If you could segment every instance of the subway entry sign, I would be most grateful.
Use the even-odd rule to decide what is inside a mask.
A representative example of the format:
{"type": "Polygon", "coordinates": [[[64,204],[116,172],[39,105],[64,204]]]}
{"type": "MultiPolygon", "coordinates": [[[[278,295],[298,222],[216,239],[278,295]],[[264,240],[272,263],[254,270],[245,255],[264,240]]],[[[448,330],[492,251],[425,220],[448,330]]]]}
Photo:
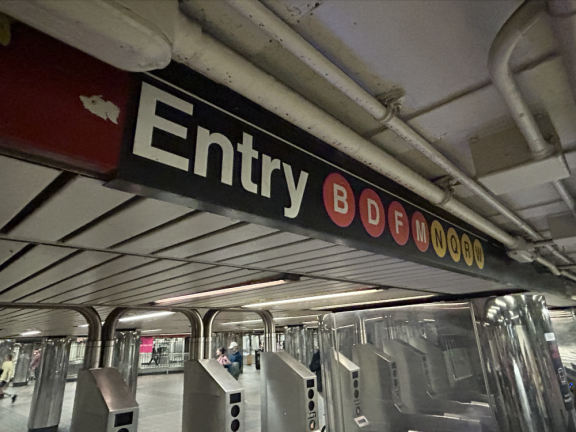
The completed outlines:
{"type": "Polygon", "coordinates": [[[413,193],[227,88],[215,83],[179,64],[173,64],[166,69],[149,74],[135,74],[134,93],[126,115],[127,122],[117,176],[107,186],[248,222],[260,224],[330,242],[462,273],[512,284],[517,288],[533,289],[540,278],[549,279],[531,266],[523,266],[511,260],[499,244],[453,216],[433,206],[413,193]]]}

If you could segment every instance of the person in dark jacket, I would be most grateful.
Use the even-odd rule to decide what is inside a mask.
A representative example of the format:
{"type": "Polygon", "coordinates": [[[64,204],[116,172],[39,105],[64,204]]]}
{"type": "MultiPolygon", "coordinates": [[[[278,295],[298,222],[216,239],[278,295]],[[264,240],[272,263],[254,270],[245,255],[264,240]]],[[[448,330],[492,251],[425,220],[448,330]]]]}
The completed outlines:
{"type": "Polygon", "coordinates": [[[229,357],[231,364],[229,368],[229,372],[234,376],[234,378],[238,379],[243,370],[243,356],[241,352],[239,352],[238,345],[236,342],[232,342],[229,347],[230,355],[229,357]]]}
{"type": "Polygon", "coordinates": [[[320,352],[319,350],[314,353],[309,368],[311,371],[316,373],[317,379],[317,389],[319,393],[322,393],[323,389],[322,380],[321,367],[320,352]]]}

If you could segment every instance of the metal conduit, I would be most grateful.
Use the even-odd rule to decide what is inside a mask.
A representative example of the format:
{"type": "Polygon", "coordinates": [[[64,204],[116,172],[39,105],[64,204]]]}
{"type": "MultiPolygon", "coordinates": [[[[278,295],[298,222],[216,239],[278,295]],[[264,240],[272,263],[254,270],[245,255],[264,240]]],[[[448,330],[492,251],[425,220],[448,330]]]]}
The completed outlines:
{"type": "Polygon", "coordinates": [[[202,359],[204,356],[203,332],[204,328],[201,316],[196,309],[176,308],[138,307],[116,307],[108,316],[105,321],[102,331],[103,341],[104,347],[102,352],[101,367],[112,367],[113,363],[114,340],[118,321],[125,313],[131,310],[166,311],[181,313],[187,317],[191,326],[190,355],[190,359],[202,359]]]}
{"type": "Polygon", "coordinates": [[[525,240],[516,238],[456,200],[446,191],[432,183],[319,108],[226,46],[205,34],[197,24],[182,16],[179,20],[174,47],[174,60],[184,64],[215,81],[232,89],[272,112],[336,148],[387,177],[484,232],[512,249],[524,246],[525,240]]]}
{"type": "Polygon", "coordinates": [[[86,319],[88,326],[88,336],[86,344],[83,367],[87,369],[98,368],[100,364],[100,358],[102,343],[102,323],[98,313],[92,306],[81,306],[53,304],[21,303],[6,303],[0,302],[0,308],[15,309],[28,309],[51,310],[68,310],[78,312],[86,319]]]}
{"type": "MultiPolygon", "coordinates": [[[[494,195],[476,182],[451,162],[430,143],[413,129],[399,118],[395,117],[395,113],[384,106],[373,96],[366,91],[272,12],[257,0],[227,0],[232,6],[298,58],[325,79],[339,89],[351,99],[382,123],[412,145],[419,151],[470,190],[480,197],[492,207],[529,235],[534,241],[540,241],[544,239],[541,235],[512,211],[499,202],[494,195]]],[[[573,262],[555,249],[553,245],[547,245],[548,250],[557,258],[566,264],[573,262]]],[[[562,191],[568,192],[562,183],[557,189],[567,204],[570,204],[562,191]]],[[[507,66],[502,70],[504,75],[511,79],[511,71],[507,66]]],[[[532,18],[523,15],[522,20],[530,25],[534,22],[532,18]]],[[[542,145],[542,141],[547,145],[545,141],[536,138],[533,142],[532,146],[542,145]]],[[[537,262],[549,264],[555,269],[554,265],[548,261],[536,257],[537,262]]],[[[533,9],[539,15],[541,6],[537,6],[533,9]]],[[[574,280],[574,275],[563,273],[563,275],[574,280]]],[[[488,234],[494,235],[484,229],[480,228],[488,234]]],[[[521,112],[518,116],[525,114],[521,112]]],[[[504,45],[509,49],[509,45],[504,45]]]]}

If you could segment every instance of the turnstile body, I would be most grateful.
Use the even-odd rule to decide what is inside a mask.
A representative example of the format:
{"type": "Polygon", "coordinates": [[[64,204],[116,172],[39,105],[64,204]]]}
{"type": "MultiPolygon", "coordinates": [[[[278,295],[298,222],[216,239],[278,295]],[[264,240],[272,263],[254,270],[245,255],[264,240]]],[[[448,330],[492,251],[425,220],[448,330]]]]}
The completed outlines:
{"type": "Polygon", "coordinates": [[[78,374],[77,387],[71,428],[71,432],[137,432],[139,407],[130,389],[126,384],[119,371],[114,368],[103,368],[101,369],[81,369],[78,374]]]}
{"type": "Polygon", "coordinates": [[[188,432],[198,431],[205,432],[241,432],[245,430],[244,389],[220,363],[214,359],[190,360],[185,363],[183,415],[182,432],[188,432]]]}
{"type": "Polygon", "coordinates": [[[285,352],[262,352],[261,407],[262,432],[313,432],[320,430],[320,425],[316,375],[298,361],[285,352]]]}
{"type": "Polygon", "coordinates": [[[345,426],[347,432],[351,432],[359,430],[369,425],[369,421],[364,414],[363,408],[361,402],[361,385],[360,368],[355,364],[340,353],[338,356],[341,388],[343,404],[342,410],[342,414],[345,426]]]}

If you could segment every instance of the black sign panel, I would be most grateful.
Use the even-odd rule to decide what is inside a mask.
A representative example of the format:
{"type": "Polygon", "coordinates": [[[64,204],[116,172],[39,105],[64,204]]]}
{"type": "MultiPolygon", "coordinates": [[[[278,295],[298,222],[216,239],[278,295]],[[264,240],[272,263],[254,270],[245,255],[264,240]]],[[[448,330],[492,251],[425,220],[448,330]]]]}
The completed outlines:
{"type": "Polygon", "coordinates": [[[481,233],[447,213],[434,207],[418,196],[225,87],[216,84],[181,65],[175,64],[152,75],[139,75],[125,137],[117,179],[108,184],[113,187],[215,213],[373,252],[510,284],[519,288],[542,290],[542,283],[549,289],[564,289],[563,282],[530,265],[521,265],[508,258],[503,248],[481,233]]]}

